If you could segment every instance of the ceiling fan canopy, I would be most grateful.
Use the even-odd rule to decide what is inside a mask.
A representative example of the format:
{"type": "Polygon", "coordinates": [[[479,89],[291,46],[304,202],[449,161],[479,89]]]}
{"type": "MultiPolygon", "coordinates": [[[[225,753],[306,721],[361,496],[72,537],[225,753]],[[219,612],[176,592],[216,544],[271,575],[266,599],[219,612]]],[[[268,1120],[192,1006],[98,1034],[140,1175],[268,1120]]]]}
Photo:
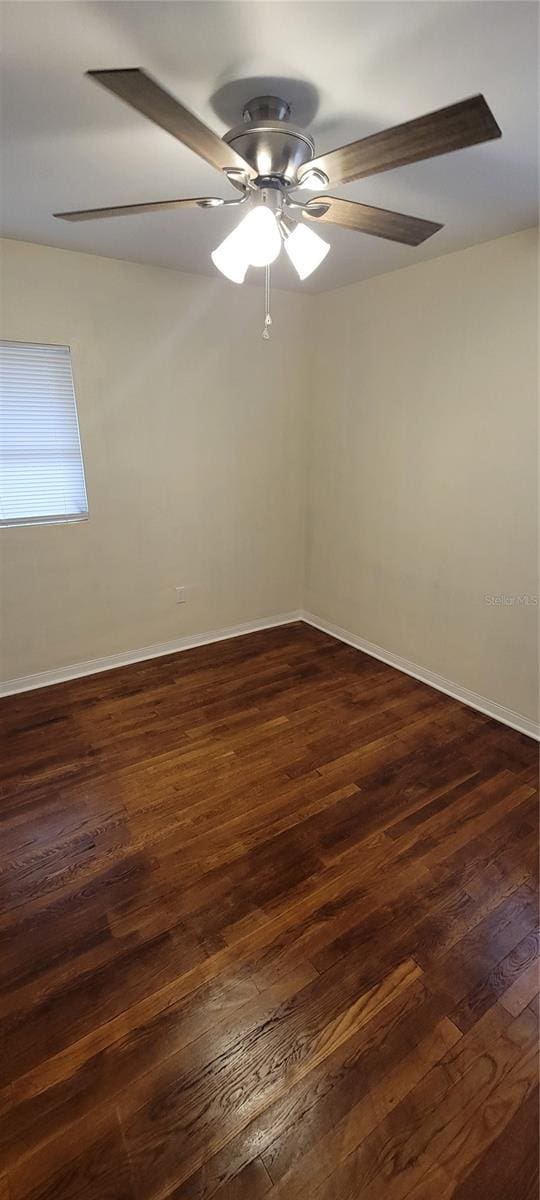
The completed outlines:
{"type": "Polygon", "coordinates": [[[229,200],[218,196],[185,198],[53,214],[62,220],[81,221],[193,207],[208,208],[245,205],[247,215],[211,256],[216,266],[234,282],[243,282],[248,266],[268,266],[279,254],[282,244],[301,279],[306,278],[325,257],[331,246],[300,221],[302,217],[313,223],[328,223],[416,247],[443,227],[439,223],[327,195],[324,189],[500,137],[502,133],[483,95],[478,95],[317,156],[312,137],[290,121],[291,111],[286,99],[269,95],[255,97],[244,106],[243,121],[221,138],[140,68],[125,69],[88,71],[90,77],[180,141],[226,177],[240,195],[229,200]],[[294,194],[303,189],[323,193],[305,199],[294,194]]]}
{"type": "Polygon", "coordinates": [[[224,136],[224,141],[235,149],[256,173],[257,178],[272,177],[283,181],[284,185],[291,187],[297,182],[299,171],[313,158],[315,147],[313,139],[298,127],[290,123],[291,108],[284,100],[274,96],[260,96],[249,101],[243,111],[243,122],[232,129],[224,136]]]}

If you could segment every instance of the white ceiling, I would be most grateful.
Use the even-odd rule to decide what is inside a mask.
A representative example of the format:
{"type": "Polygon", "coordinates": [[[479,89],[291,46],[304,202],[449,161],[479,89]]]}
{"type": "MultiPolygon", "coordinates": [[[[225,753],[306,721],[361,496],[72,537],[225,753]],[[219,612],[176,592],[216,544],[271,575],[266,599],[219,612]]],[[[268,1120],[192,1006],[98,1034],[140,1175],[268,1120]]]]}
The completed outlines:
{"type": "MultiPolygon", "coordinates": [[[[267,92],[276,78],[298,81],[280,92],[293,101],[293,120],[310,128],[318,153],[483,91],[503,132],[502,139],[333,189],[336,194],[444,223],[445,228],[417,250],[324,225],[333,250],[309,282],[300,285],[285,255],[273,270],[274,283],[286,288],[326,290],[531,226],[537,221],[537,5],[531,2],[408,2],[264,2],[142,2],[14,2],[2,3],[3,36],[1,178],[2,235],[207,275],[215,273],[209,254],[238,219],[236,211],[198,210],[122,218],[73,226],[53,220],[52,211],[207,194],[235,194],[216,172],[187,149],[83,75],[90,68],[143,67],[220,134],[241,119],[242,102],[258,92],[267,92]],[[233,80],[265,79],[260,86],[233,80]]],[[[249,272],[254,283],[263,272],[249,272]]]]}

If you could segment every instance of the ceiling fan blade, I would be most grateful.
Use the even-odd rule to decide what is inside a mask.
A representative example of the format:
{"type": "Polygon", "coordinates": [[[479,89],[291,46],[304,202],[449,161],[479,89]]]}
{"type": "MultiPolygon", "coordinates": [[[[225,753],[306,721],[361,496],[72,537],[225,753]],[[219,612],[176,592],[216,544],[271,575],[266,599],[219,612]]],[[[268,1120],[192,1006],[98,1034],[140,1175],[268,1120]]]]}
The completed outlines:
{"type": "Polygon", "coordinates": [[[395,212],[325,195],[321,195],[309,201],[304,209],[304,215],[311,220],[333,223],[347,228],[411,246],[417,246],[442,228],[441,224],[395,212]]]}
{"type": "Polygon", "coordinates": [[[251,177],[257,174],[239,154],[140,68],[87,71],[88,75],[187,146],[214,167],[222,171],[233,170],[251,177]]]}
{"type": "Polygon", "coordinates": [[[366,176],[440,155],[501,136],[501,131],[483,96],[479,95],[349,144],[317,157],[306,164],[306,170],[315,168],[323,171],[331,184],[347,183],[366,176]]]}
{"type": "Polygon", "coordinates": [[[97,208],[95,209],[54,213],[56,218],[74,222],[121,216],[131,215],[193,207],[210,208],[224,205],[223,199],[215,197],[202,197],[143,203],[139,204],[97,208]]]}

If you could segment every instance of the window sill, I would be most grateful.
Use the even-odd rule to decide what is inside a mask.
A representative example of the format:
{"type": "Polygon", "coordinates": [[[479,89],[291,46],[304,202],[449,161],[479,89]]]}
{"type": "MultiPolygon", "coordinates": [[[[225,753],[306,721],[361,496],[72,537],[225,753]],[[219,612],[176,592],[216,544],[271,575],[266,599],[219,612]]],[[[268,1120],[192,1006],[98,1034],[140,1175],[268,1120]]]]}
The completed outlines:
{"type": "Polygon", "coordinates": [[[43,525],[74,524],[83,522],[89,520],[89,513],[65,516],[58,516],[42,518],[25,518],[0,521],[0,528],[14,528],[37,527],[43,525]]]}

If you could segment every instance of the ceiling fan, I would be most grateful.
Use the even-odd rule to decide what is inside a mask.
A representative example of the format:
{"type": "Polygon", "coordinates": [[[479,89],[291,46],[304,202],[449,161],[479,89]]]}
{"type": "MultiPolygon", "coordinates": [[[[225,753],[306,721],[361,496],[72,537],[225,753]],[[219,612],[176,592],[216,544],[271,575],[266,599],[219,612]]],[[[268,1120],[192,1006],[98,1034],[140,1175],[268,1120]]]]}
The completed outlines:
{"type": "Polygon", "coordinates": [[[169,133],[226,176],[240,194],[239,198],[199,197],[102,208],[53,214],[63,220],[80,221],[192,207],[208,208],[246,205],[246,216],[211,255],[215,266],[232,281],[242,284],[249,266],[268,267],[279,255],[282,243],[301,280],[307,278],[324,259],[331,246],[298,219],[302,217],[313,223],[330,223],[415,247],[442,228],[442,224],[323,194],[304,200],[293,196],[298,189],[318,191],[499,137],[502,133],[484,97],[480,94],[315,157],[314,139],[290,122],[290,106],[276,96],[259,96],[245,104],[242,123],[220,138],[140,68],[88,71],[89,76],[169,133]]]}

